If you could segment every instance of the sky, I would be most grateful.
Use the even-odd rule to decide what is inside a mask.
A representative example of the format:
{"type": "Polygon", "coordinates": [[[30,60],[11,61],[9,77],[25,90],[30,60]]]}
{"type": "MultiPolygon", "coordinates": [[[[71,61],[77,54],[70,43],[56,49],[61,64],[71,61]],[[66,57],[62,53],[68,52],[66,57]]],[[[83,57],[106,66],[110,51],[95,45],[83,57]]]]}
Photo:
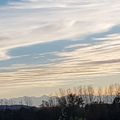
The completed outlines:
{"type": "Polygon", "coordinates": [[[59,88],[69,88],[89,85],[97,87],[104,87],[113,84],[120,84],[120,0],[0,0],[0,98],[8,98],[22,96],[38,96],[55,93],[59,88]]]}

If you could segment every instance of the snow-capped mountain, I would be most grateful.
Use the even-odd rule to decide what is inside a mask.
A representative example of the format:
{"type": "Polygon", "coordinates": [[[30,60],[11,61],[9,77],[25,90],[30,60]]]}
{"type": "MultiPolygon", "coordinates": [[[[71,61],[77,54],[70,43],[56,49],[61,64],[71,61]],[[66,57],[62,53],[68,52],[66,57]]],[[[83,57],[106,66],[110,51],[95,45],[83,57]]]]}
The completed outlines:
{"type": "Polygon", "coordinates": [[[48,96],[44,96],[46,95],[39,97],[29,97],[27,96],[15,98],[7,99],[0,99],[0,105],[24,105],[33,106],[37,106],[37,107],[41,105],[43,101],[49,101],[50,97],[48,96]]]}
{"type": "MultiPolygon", "coordinates": [[[[14,105],[22,106],[20,105],[27,106],[31,106],[40,107],[43,103],[45,106],[47,100],[49,103],[50,104],[52,104],[52,101],[54,105],[58,103],[56,98],[58,97],[52,96],[52,97],[44,95],[45,96],[37,97],[29,97],[27,96],[15,98],[7,99],[0,99],[0,106],[8,106],[6,105],[11,106],[16,106],[14,105]]],[[[93,101],[95,102],[96,101],[100,102],[100,98],[104,103],[112,103],[115,97],[116,96],[100,96],[102,97],[98,96],[91,96],[93,101]]],[[[81,96],[85,103],[86,104],[87,104],[91,103],[90,98],[90,96],[81,96]]]]}

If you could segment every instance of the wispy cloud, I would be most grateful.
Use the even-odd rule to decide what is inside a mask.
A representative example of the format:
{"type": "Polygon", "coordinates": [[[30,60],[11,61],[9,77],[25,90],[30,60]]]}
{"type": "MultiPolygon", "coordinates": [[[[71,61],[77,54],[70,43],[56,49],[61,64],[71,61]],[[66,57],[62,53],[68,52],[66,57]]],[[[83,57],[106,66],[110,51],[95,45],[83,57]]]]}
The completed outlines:
{"type": "Polygon", "coordinates": [[[72,78],[77,80],[86,77],[118,75],[120,70],[120,16],[119,18],[120,10],[120,0],[85,0],[87,1],[79,0],[14,0],[8,1],[0,2],[0,13],[0,71],[0,81],[1,85],[12,86],[16,86],[29,85],[27,86],[35,85],[42,82],[46,80],[50,82],[54,86],[59,84],[60,78],[63,84],[67,81],[72,78]]]}

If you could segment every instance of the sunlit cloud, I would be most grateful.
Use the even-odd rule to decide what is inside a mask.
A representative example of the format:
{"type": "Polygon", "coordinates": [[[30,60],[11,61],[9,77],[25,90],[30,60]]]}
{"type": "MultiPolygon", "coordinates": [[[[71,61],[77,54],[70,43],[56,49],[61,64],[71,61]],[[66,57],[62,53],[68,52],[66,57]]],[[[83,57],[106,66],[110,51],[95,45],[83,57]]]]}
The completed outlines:
{"type": "MultiPolygon", "coordinates": [[[[97,79],[97,77],[103,76],[103,78],[108,79],[104,76],[109,76],[114,75],[118,76],[120,69],[120,16],[119,18],[120,10],[120,0],[84,0],[86,1],[80,0],[12,0],[10,1],[0,2],[1,6],[0,7],[0,83],[2,88],[23,87],[27,86],[27,88],[34,87],[53,87],[58,86],[58,87],[66,85],[73,80],[82,80],[85,76],[86,79],[91,78],[97,79]]],[[[83,83],[86,81],[82,81],[83,83]]]]}

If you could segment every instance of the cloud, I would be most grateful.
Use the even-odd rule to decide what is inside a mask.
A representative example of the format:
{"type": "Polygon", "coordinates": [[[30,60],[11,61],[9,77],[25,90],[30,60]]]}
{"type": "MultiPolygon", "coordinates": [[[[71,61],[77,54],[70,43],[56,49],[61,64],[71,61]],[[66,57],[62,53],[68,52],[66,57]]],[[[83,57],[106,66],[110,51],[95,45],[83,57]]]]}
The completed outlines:
{"type": "Polygon", "coordinates": [[[104,1],[104,5],[102,2],[96,2],[94,1],[90,2],[88,1],[84,2],[80,0],[74,0],[76,1],[68,0],[59,1],[51,0],[38,0],[36,1],[27,1],[11,2],[11,4],[5,6],[0,9],[0,22],[1,30],[0,34],[2,34],[4,38],[5,37],[9,38],[9,40],[7,39],[2,40],[0,47],[0,48],[5,49],[12,49],[10,48],[26,45],[38,43],[51,41],[63,39],[74,39],[79,38],[82,36],[97,32],[104,31],[108,29],[119,22],[120,18],[118,17],[119,9],[118,7],[119,1],[113,2],[110,0],[110,2],[106,1],[104,1]],[[107,9],[106,6],[110,6],[107,9]],[[58,7],[60,6],[65,6],[63,7],[58,7]]]}
{"type": "Polygon", "coordinates": [[[21,87],[24,85],[30,87],[33,85],[37,86],[38,83],[43,85],[42,81],[44,81],[44,85],[50,83],[52,87],[61,83],[61,86],[68,83],[64,83],[69,80],[76,79],[76,80],[81,79],[85,77],[92,77],[101,76],[106,76],[115,75],[119,74],[120,66],[119,61],[120,63],[120,16],[119,18],[120,10],[120,0],[84,0],[86,1],[80,0],[12,0],[1,6],[0,7],[0,71],[0,79],[1,86],[3,85],[8,87],[17,86],[21,87]],[[62,84],[60,81],[61,78],[62,84]]]}

